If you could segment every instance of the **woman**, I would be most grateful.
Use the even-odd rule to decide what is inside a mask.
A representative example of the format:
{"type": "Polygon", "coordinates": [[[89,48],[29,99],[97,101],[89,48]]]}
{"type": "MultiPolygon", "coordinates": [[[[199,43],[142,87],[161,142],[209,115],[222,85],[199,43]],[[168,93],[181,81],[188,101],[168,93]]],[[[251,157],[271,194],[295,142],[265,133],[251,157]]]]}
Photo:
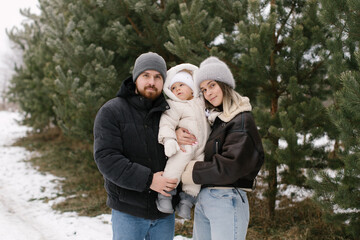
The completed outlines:
{"type": "MultiPolygon", "coordinates": [[[[247,97],[242,97],[234,90],[235,82],[232,73],[226,64],[215,57],[209,57],[203,61],[194,76],[195,83],[203,95],[208,112],[208,120],[213,128],[205,146],[205,157],[204,162],[190,162],[182,176],[183,183],[192,184],[201,184],[202,188],[198,196],[195,208],[193,240],[218,240],[245,239],[249,220],[249,206],[246,192],[252,190],[255,178],[264,162],[264,154],[260,136],[251,113],[251,106],[247,97]]],[[[185,146],[195,140],[189,141],[193,136],[185,129],[179,129],[177,133],[178,143],[185,146]]]]}

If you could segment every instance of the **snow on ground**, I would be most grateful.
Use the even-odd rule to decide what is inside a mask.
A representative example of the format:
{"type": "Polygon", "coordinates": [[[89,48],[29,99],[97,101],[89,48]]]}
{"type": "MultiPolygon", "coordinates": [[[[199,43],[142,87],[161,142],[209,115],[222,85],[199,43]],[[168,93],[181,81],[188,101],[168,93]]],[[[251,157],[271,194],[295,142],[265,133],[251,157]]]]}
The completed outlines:
{"type": "MultiPolygon", "coordinates": [[[[42,199],[46,198],[55,199],[58,191],[58,183],[61,179],[52,175],[40,173],[29,164],[26,160],[30,158],[31,153],[20,147],[10,146],[16,139],[25,136],[26,132],[28,128],[19,125],[16,121],[21,120],[21,114],[14,112],[0,111],[0,221],[0,240],[62,240],[66,239],[87,240],[112,239],[111,222],[111,216],[106,214],[96,217],[87,217],[79,216],[75,213],[62,213],[54,211],[51,207],[54,200],[48,201],[46,204],[42,199]]],[[[187,238],[180,236],[176,236],[173,240],[186,240],[187,238]]]]}

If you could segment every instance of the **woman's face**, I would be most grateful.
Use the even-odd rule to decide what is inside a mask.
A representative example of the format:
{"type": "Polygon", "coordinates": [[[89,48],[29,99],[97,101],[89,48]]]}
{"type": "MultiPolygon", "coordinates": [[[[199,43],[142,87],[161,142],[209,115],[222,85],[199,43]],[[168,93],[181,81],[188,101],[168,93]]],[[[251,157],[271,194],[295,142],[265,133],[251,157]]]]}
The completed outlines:
{"type": "Polygon", "coordinates": [[[213,80],[206,80],[200,83],[200,90],[202,93],[204,97],[209,103],[215,107],[222,105],[223,99],[223,92],[217,82],[213,80]]]}

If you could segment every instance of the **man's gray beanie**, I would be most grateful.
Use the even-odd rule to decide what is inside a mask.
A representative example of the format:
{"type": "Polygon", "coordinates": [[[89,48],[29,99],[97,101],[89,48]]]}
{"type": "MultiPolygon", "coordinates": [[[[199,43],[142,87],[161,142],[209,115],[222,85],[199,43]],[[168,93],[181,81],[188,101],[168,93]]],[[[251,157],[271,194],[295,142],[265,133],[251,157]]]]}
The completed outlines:
{"type": "Polygon", "coordinates": [[[235,81],[231,72],[228,66],[222,61],[217,58],[218,57],[211,56],[204,60],[200,65],[199,69],[196,70],[194,74],[194,80],[197,87],[200,88],[200,83],[206,80],[213,80],[217,81],[222,82],[228,85],[232,88],[235,89],[235,81]]]}
{"type": "Polygon", "coordinates": [[[147,70],[155,70],[159,72],[162,76],[164,80],[166,79],[166,75],[167,71],[166,64],[165,60],[159,55],[155,53],[151,52],[147,52],[149,53],[144,53],[139,56],[136,60],[134,66],[132,74],[133,78],[134,83],[135,82],[139,75],[143,72],[147,70]]]}

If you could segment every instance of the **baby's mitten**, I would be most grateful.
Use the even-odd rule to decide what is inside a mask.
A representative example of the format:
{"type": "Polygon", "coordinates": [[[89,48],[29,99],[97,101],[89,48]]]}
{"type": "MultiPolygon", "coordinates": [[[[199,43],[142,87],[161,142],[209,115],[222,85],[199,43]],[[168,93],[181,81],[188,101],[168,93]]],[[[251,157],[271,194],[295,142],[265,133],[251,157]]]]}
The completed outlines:
{"type": "Polygon", "coordinates": [[[165,142],[164,146],[165,150],[165,154],[167,157],[171,157],[173,155],[178,151],[180,150],[180,148],[176,140],[172,139],[170,139],[166,141],[165,142]]]}

